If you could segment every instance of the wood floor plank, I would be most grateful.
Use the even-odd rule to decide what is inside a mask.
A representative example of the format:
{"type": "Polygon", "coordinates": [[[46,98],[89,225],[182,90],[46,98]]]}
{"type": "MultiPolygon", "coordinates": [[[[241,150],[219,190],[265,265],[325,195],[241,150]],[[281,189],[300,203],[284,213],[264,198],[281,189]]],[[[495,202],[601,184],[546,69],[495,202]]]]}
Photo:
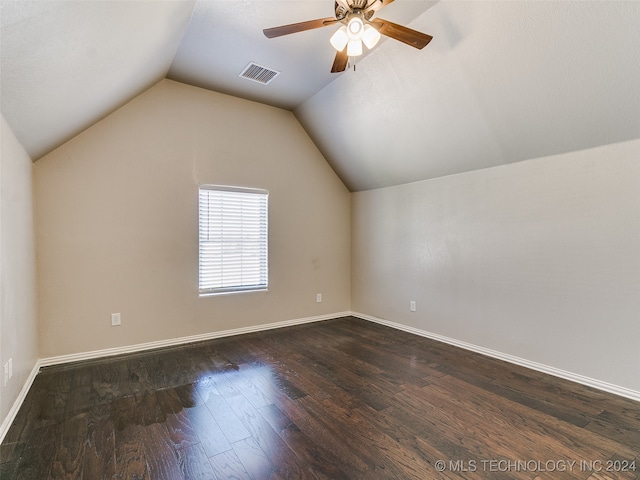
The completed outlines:
{"type": "Polygon", "coordinates": [[[286,478],[302,478],[313,477],[300,462],[297,456],[274,430],[270,424],[244,396],[240,395],[230,401],[230,405],[238,417],[246,427],[251,434],[251,439],[257,444],[274,466],[274,471],[286,478]]]}
{"type": "Polygon", "coordinates": [[[255,371],[257,367],[250,367],[231,372],[225,372],[224,375],[228,380],[256,409],[273,403],[269,395],[265,394],[260,387],[261,378],[259,373],[255,371]]]}
{"type": "Polygon", "coordinates": [[[115,431],[115,439],[116,478],[131,479],[139,480],[151,478],[146,459],[142,430],[140,425],[130,424],[122,428],[115,431]]]}
{"type": "Polygon", "coordinates": [[[247,437],[232,444],[233,451],[234,451],[244,467],[250,478],[257,480],[267,479],[271,478],[276,471],[276,469],[262,449],[261,449],[256,440],[251,437],[247,437]]]}
{"type": "Polygon", "coordinates": [[[337,405],[317,402],[313,397],[306,397],[299,400],[308,416],[312,417],[319,422],[330,432],[332,436],[338,439],[342,445],[349,445],[352,454],[358,457],[367,467],[371,471],[374,478],[381,475],[402,478],[403,472],[389,457],[389,446],[392,442],[386,434],[373,428],[371,424],[361,417],[352,415],[353,411],[343,410],[337,405]],[[328,413],[332,411],[333,415],[328,413]]]}
{"type": "Polygon", "coordinates": [[[251,437],[250,433],[234,412],[223,396],[219,395],[210,395],[205,404],[222,431],[228,442],[232,444],[236,442],[251,437]]]}
{"type": "Polygon", "coordinates": [[[220,480],[224,479],[243,480],[252,480],[242,463],[233,449],[231,449],[208,459],[214,471],[215,478],[220,480]]]}
{"type": "Polygon", "coordinates": [[[635,451],[640,451],[640,428],[633,422],[622,421],[613,414],[609,412],[603,412],[591,421],[585,426],[585,430],[596,433],[603,437],[610,439],[614,439],[622,444],[627,445],[635,451]]]}
{"type": "Polygon", "coordinates": [[[13,472],[13,478],[19,480],[48,479],[56,453],[56,443],[61,434],[63,427],[61,423],[43,426],[33,433],[33,436],[28,439],[27,446],[13,472]]]}
{"type": "Polygon", "coordinates": [[[337,466],[337,459],[324,448],[310,439],[274,404],[270,404],[261,408],[259,412],[290,449],[300,460],[305,465],[313,472],[316,477],[337,480],[350,478],[337,466]]]}
{"type": "Polygon", "coordinates": [[[200,442],[198,435],[177,394],[175,389],[166,389],[157,392],[159,406],[167,413],[166,419],[161,424],[166,433],[168,441],[170,441],[174,449],[179,449],[194,445],[200,442]]]}
{"type": "Polygon", "coordinates": [[[161,424],[155,423],[141,427],[140,433],[142,440],[149,478],[153,480],[169,479],[174,480],[183,480],[184,476],[180,463],[180,457],[166,431],[161,424]]]}
{"type": "Polygon", "coordinates": [[[326,423],[331,421],[331,416],[313,415],[300,403],[285,397],[278,402],[278,408],[290,418],[296,427],[307,437],[313,439],[314,443],[321,446],[331,457],[335,466],[346,473],[349,478],[357,479],[374,478],[374,466],[367,459],[367,452],[362,458],[358,453],[359,448],[354,448],[353,444],[346,443],[343,437],[334,433],[326,423]]]}
{"type": "Polygon", "coordinates": [[[215,478],[215,474],[209,460],[200,444],[197,444],[177,450],[178,462],[181,473],[185,480],[211,480],[215,478]]]}
{"type": "MultiPolygon", "coordinates": [[[[424,389],[428,391],[429,405],[433,407],[429,414],[436,415],[440,411],[457,412],[456,417],[440,418],[438,423],[449,426],[449,432],[444,433],[471,452],[478,461],[486,458],[486,452],[490,452],[493,456],[488,459],[527,460],[531,458],[538,459],[550,459],[565,460],[574,458],[574,453],[559,442],[549,445],[549,438],[547,442],[539,442],[540,438],[529,433],[525,435],[512,421],[517,415],[516,411],[509,410],[509,405],[502,409],[491,410],[489,406],[482,412],[477,411],[474,404],[468,401],[466,395],[461,395],[459,389],[456,395],[448,391],[443,391],[436,384],[424,389]]],[[[556,479],[573,478],[570,474],[563,472],[556,472],[556,479]]],[[[444,460],[456,462],[456,456],[444,460]]],[[[515,475],[520,478],[529,478],[525,476],[515,475]]]]}
{"type": "Polygon", "coordinates": [[[3,480],[60,478],[150,480],[217,479],[405,479],[640,480],[640,403],[442,343],[351,317],[198,342],[193,344],[44,368],[35,380],[0,447],[0,474],[3,480]],[[574,469],[550,471],[537,462],[574,462],[574,469]],[[604,469],[609,465],[635,465],[635,470],[604,469]],[[512,462],[499,468],[495,461],[512,462]]]}
{"type": "Polygon", "coordinates": [[[69,374],[71,378],[71,384],[65,407],[65,418],[72,417],[78,414],[88,411],[89,408],[95,404],[91,399],[91,393],[92,379],[94,368],[93,366],[84,366],[73,370],[69,370],[69,374]]]}
{"type": "Polygon", "coordinates": [[[127,395],[133,394],[134,390],[128,380],[129,378],[126,360],[108,359],[103,362],[93,362],[94,368],[92,377],[91,394],[91,403],[96,404],[110,401],[116,398],[127,395]]]}
{"type": "Polygon", "coordinates": [[[83,463],[83,477],[98,480],[109,480],[114,478],[116,465],[115,442],[115,431],[109,408],[107,404],[104,404],[91,407],[87,413],[87,427],[83,463]]]}
{"type": "Polygon", "coordinates": [[[0,466],[5,464],[9,462],[16,463],[22,456],[27,444],[14,441],[4,441],[0,446],[0,466]]]}
{"type": "Polygon", "coordinates": [[[153,371],[154,367],[153,362],[149,362],[149,355],[132,355],[126,362],[126,368],[128,375],[128,381],[131,385],[130,391],[133,393],[144,393],[159,389],[153,380],[150,370],[153,371]]]}
{"type": "Polygon", "coordinates": [[[186,412],[182,411],[177,413],[168,415],[165,421],[161,424],[166,434],[167,438],[171,443],[174,449],[179,449],[194,445],[201,442],[197,433],[197,432],[193,426],[189,417],[186,412]]]}
{"type": "Polygon", "coordinates": [[[55,448],[56,452],[50,472],[50,478],[54,479],[56,478],[72,480],[78,480],[82,479],[83,473],[84,459],[85,439],[87,436],[88,423],[86,414],[82,414],[65,421],[60,430],[60,435],[56,442],[55,448]]]}

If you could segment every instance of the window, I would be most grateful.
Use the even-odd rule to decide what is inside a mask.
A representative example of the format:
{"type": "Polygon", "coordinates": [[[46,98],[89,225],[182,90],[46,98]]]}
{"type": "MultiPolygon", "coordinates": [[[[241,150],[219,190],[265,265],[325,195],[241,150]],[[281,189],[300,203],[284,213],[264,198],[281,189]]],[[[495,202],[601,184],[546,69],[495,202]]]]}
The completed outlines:
{"type": "Polygon", "coordinates": [[[245,291],[266,290],[268,286],[268,192],[263,190],[207,185],[202,185],[199,189],[199,294],[205,295],[245,291]]]}

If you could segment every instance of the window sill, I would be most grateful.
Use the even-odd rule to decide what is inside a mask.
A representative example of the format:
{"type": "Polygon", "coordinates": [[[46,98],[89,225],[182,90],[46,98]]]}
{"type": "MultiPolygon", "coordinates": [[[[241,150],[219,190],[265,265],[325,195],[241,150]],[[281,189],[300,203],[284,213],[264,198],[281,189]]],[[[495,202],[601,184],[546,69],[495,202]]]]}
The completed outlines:
{"type": "Polygon", "coordinates": [[[241,294],[248,293],[265,292],[269,292],[268,288],[254,288],[256,289],[235,290],[227,291],[213,292],[199,293],[199,298],[210,297],[223,296],[241,294]]]}

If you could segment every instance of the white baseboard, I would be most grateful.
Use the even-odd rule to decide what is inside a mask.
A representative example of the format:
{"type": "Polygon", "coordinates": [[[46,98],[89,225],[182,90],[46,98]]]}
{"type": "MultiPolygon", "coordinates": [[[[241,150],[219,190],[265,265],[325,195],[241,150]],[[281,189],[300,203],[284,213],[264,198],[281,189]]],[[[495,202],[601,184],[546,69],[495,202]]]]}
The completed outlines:
{"type": "Polygon", "coordinates": [[[221,331],[126,346],[74,354],[43,358],[37,361],[23,386],[10,411],[0,426],[0,443],[2,442],[21,406],[41,367],[99,358],[160,348],[261,331],[334,319],[346,316],[352,316],[448,344],[528,368],[634,400],[640,401],[640,392],[535,362],[426,331],[362,313],[348,311],[290,320],[261,325],[221,331]]]}
{"type": "Polygon", "coordinates": [[[40,360],[40,366],[49,366],[73,362],[107,357],[117,355],[139,352],[159,348],[175,346],[219,338],[280,328],[333,319],[351,315],[351,312],[339,312],[335,313],[289,320],[272,323],[221,331],[218,331],[195,335],[137,344],[125,346],[65,355],[44,358],[40,360]]]}
{"type": "Polygon", "coordinates": [[[448,344],[484,355],[511,363],[581,384],[600,390],[637,401],[640,401],[640,392],[592,378],[535,362],[508,354],[465,342],[412,327],[373,316],[356,312],[351,312],[352,316],[424,337],[448,344]]]}
{"type": "Polygon", "coordinates": [[[180,345],[219,338],[304,324],[333,319],[351,315],[351,312],[347,311],[289,320],[272,323],[195,335],[126,346],[44,358],[38,360],[34,366],[21,391],[8,414],[0,426],[0,444],[4,438],[16,416],[41,367],[107,357],[117,355],[131,353],[160,348],[180,345]]]}
{"type": "Polygon", "coordinates": [[[0,444],[3,440],[15,418],[27,395],[40,369],[40,361],[38,360],[33,367],[12,407],[0,426],[0,444]]]}

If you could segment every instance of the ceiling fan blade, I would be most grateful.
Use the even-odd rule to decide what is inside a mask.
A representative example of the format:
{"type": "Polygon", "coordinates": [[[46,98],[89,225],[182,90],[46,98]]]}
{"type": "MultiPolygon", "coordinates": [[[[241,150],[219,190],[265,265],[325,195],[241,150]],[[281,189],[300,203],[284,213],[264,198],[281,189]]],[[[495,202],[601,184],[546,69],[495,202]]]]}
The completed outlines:
{"type": "Polygon", "coordinates": [[[363,10],[365,14],[371,11],[375,12],[376,11],[389,4],[393,2],[395,0],[369,0],[368,4],[367,5],[363,10]]]}
{"type": "Polygon", "coordinates": [[[341,72],[345,70],[348,62],[347,48],[346,47],[341,51],[337,52],[332,66],[331,73],[337,73],[341,72]]]}
{"type": "Polygon", "coordinates": [[[319,19],[276,27],[264,29],[263,32],[266,37],[271,38],[277,37],[299,32],[324,27],[335,23],[339,21],[331,17],[319,19]]]}
{"type": "Polygon", "coordinates": [[[394,23],[380,18],[379,17],[369,23],[380,32],[379,33],[404,43],[418,49],[422,49],[431,41],[433,37],[418,31],[394,23]]]}

